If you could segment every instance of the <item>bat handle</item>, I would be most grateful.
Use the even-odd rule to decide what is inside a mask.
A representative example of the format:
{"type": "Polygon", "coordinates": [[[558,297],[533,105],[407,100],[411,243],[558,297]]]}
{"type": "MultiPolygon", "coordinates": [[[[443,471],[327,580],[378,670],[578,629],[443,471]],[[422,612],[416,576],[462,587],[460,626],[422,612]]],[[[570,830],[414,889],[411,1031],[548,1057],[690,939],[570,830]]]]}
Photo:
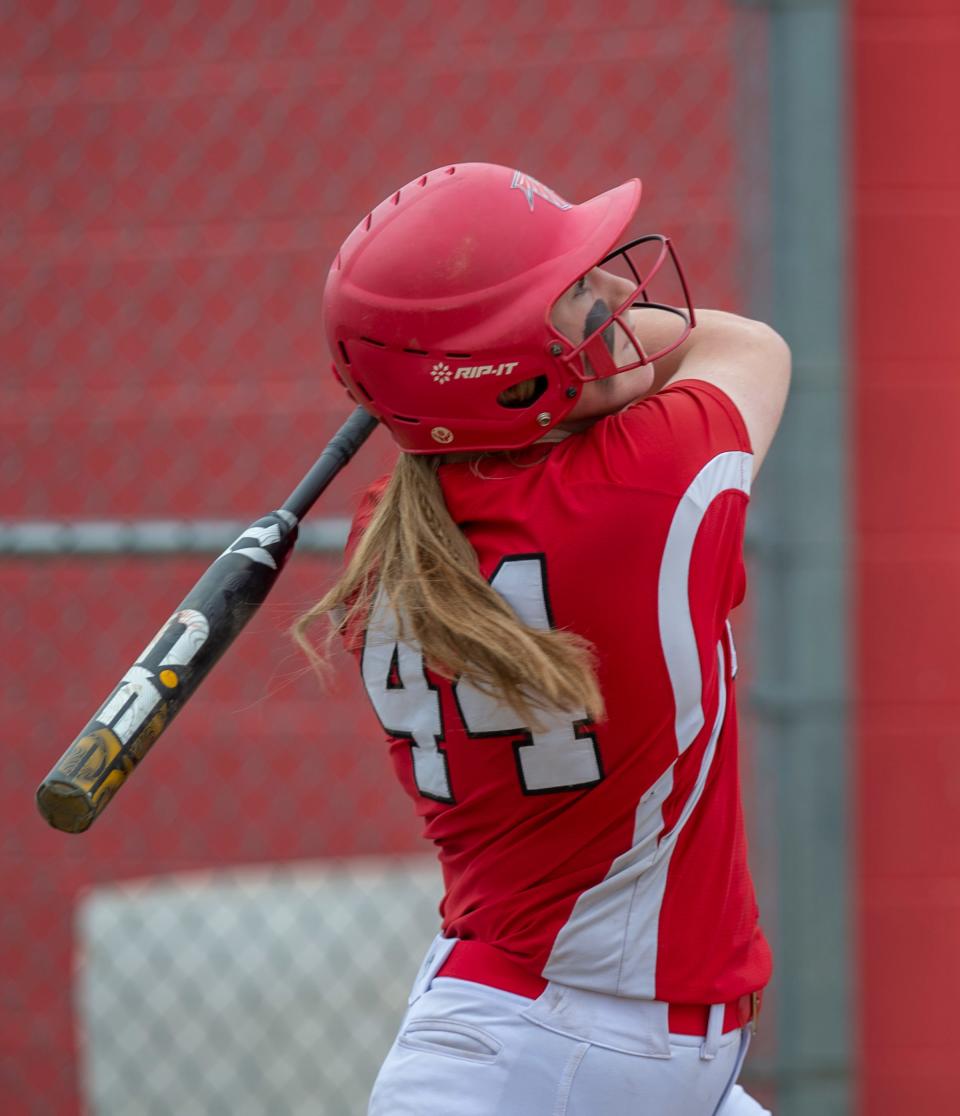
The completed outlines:
{"type": "Polygon", "coordinates": [[[340,470],[355,454],[378,425],[378,420],[359,405],[353,413],[334,435],[316,462],[281,507],[293,514],[298,521],[303,518],[340,470]]]}

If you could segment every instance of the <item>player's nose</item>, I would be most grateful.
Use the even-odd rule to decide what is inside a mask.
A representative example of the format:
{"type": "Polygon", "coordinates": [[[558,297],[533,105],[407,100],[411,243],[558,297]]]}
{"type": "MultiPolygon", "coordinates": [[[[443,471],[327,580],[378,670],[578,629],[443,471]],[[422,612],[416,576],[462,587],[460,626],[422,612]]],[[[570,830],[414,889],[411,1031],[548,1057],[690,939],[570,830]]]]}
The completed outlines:
{"type": "Polygon", "coordinates": [[[598,273],[602,278],[604,298],[612,308],[617,308],[630,298],[636,286],[631,280],[608,271],[598,268],[598,273]]]}

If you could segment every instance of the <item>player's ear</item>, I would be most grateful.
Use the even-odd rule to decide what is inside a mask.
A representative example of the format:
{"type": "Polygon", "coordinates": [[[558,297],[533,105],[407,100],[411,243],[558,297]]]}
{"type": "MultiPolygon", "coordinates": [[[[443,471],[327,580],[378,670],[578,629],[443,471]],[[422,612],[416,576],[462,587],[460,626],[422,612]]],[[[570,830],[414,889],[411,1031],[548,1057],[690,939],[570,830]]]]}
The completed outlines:
{"type": "Polygon", "coordinates": [[[518,382],[500,392],[497,397],[499,403],[503,406],[509,408],[520,408],[528,406],[543,394],[548,385],[547,376],[538,376],[518,382]]]}

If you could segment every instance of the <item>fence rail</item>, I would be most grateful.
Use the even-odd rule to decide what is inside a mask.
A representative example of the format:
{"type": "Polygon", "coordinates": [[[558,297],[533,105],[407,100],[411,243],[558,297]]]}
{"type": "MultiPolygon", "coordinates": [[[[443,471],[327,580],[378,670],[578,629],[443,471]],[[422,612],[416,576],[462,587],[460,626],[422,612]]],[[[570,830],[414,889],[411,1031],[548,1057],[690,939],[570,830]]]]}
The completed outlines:
{"type": "MultiPolygon", "coordinates": [[[[239,519],[174,520],[170,519],[98,519],[94,520],[42,520],[0,521],[0,557],[127,555],[214,554],[224,550],[249,524],[239,519]]],[[[332,517],[301,524],[296,550],[335,555],[341,552],[347,539],[349,520],[345,517],[332,517]]]]}

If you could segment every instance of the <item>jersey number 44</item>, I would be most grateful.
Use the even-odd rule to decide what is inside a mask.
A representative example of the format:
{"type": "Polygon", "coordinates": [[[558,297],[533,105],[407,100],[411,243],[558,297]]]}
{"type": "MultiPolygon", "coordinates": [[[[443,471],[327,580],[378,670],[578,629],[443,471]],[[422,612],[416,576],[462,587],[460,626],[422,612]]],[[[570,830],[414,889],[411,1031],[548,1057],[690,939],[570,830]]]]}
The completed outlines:
{"type": "MultiPolygon", "coordinates": [[[[454,802],[445,743],[448,735],[438,685],[428,677],[422,653],[416,646],[400,639],[396,615],[382,593],[376,599],[365,638],[361,661],[362,680],[378,717],[387,735],[410,741],[414,779],[421,795],[442,802],[454,802]]],[[[520,786],[525,794],[539,794],[590,787],[603,778],[599,749],[585,710],[559,715],[545,713],[542,731],[519,724],[519,714],[494,696],[479,689],[464,675],[449,684],[464,735],[479,746],[512,744],[520,786]]],[[[502,596],[526,626],[547,631],[553,627],[546,583],[546,560],[543,554],[505,556],[490,579],[490,586],[502,596]]]]}

